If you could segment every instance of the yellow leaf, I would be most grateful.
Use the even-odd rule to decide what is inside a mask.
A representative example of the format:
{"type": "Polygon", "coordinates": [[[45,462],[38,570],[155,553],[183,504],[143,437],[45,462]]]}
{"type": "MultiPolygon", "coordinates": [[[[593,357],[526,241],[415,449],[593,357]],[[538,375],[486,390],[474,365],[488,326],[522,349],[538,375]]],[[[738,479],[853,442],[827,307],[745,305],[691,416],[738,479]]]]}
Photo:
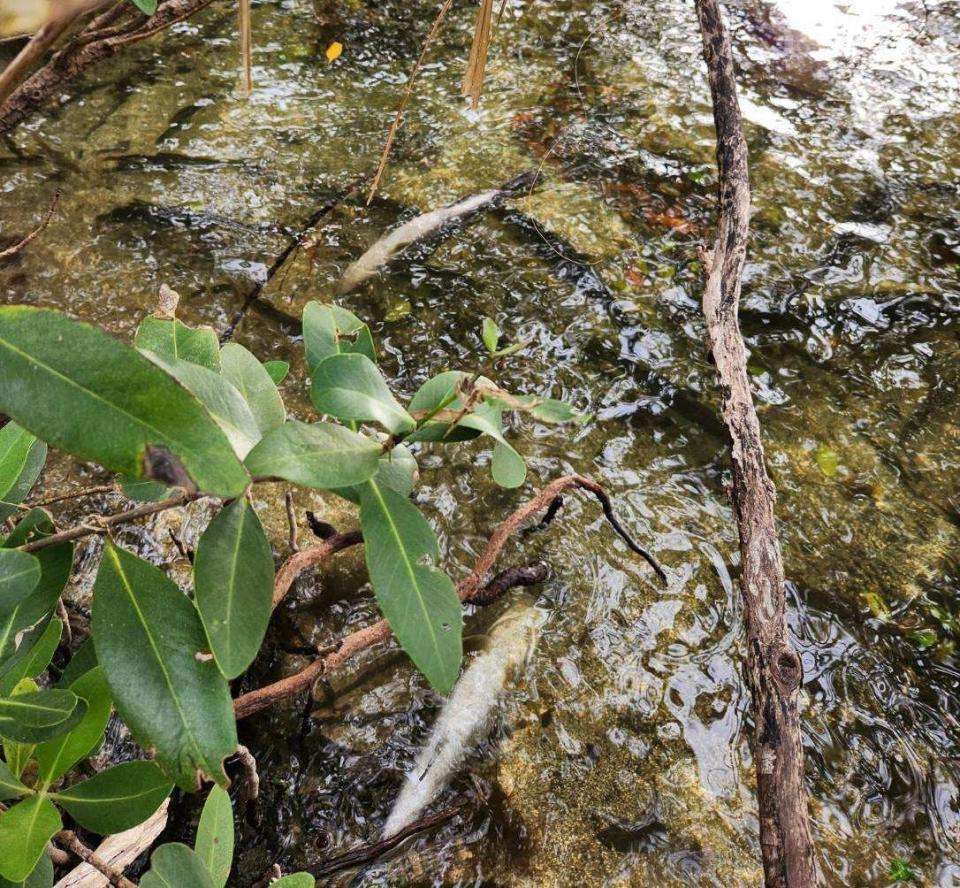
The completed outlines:
{"type": "Polygon", "coordinates": [[[338,42],[332,42],[326,51],[326,57],[329,62],[333,62],[340,57],[343,50],[342,44],[338,42]]]}

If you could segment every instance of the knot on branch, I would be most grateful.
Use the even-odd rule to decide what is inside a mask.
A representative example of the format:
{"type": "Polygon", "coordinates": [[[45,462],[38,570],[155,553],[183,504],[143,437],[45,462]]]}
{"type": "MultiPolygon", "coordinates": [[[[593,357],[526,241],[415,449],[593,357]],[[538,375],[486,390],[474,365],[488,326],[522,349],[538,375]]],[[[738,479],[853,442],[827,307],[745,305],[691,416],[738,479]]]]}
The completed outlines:
{"type": "Polygon", "coordinates": [[[768,649],[768,661],[770,672],[784,695],[792,694],[799,689],[803,680],[803,671],[801,659],[795,650],[788,644],[781,642],[770,645],[768,649]]]}

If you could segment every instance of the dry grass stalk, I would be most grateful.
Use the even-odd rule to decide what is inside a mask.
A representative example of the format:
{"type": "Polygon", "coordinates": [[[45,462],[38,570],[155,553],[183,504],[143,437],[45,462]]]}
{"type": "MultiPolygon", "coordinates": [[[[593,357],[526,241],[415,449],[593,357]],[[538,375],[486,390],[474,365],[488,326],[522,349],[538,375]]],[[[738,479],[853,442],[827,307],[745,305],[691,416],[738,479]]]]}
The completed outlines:
{"type": "Polygon", "coordinates": [[[243,64],[246,90],[248,94],[252,91],[253,84],[252,67],[252,41],[251,8],[250,0],[239,0],[239,19],[240,47],[243,64]]]}
{"type": "Polygon", "coordinates": [[[445,0],[438,13],[425,40],[419,56],[407,82],[393,121],[390,126],[379,164],[368,194],[367,205],[371,203],[374,197],[383,173],[386,167],[391,149],[405,110],[411,97],[414,82],[422,67],[429,47],[436,36],[443,21],[452,5],[453,0],[445,0]]]}
{"type": "Polygon", "coordinates": [[[462,95],[470,97],[473,110],[478,109],[483,84],[491,39],[491,31],[493,7],[493,0],[482,0],[478,16],[466,72],[463,84],[462,95]]]}

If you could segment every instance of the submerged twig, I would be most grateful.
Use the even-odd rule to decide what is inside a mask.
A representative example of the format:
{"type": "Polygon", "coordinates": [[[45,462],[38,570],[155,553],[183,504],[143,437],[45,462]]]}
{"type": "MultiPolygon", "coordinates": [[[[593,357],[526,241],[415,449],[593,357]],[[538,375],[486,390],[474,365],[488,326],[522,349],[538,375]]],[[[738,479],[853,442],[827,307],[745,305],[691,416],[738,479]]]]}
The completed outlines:
{"type": "Polygon", "coordinates": [[[295,553],[283,563],[276,575],[274,587],[273,604],[274,609],[283,600],[296,578],[307,569],[320,565],[329,557],[339,551],[361,543],[364,540],[360,531],[352,531],[344,533],[336,533],[319,544],[295,553]]]}
{"type": "Polygon", "coordinates": [[[55,212],[61,197],[61,190],[57,189],[48,209],[45,217],[40,224],[20,241],[14,245],[0,252],[0,263],[13,258],[18,255],[37,237],[47,228],[55,212]]]}
{"type": "Polygon", "coordinates": [[[307,870],[315,878],[327,877],[343,870],[353,868],[370,862],[396,847],[414,835],[445,823],[461,813],[461,806],[453,806],[437,813],[425,816],[403,828],[393,835],[381,840],[364,845],[323,861],[307,870]]]}
{"type": "Polygon", "coordinates": [[[480,592],[468,600],[471,605],[484,607],[492,604],[499,600],[512,588],[536,585],[546,581],[550,574],[550,567],[545,562],[536,562],[527,566],[507,568],[496,575],[480,592]]]}
{"type": "Polygon", "coordinates": [[[326,201],[312,213],[269,267],[265,276],[253,286],[234,316],[220,337],[221,344],[230,340],[249,309],[260,297],[264,289],[301,245],[308,232],[318,224],[327,214],[344,201],[351,197],[369,178],[369,173],[363,173],[355,178],[341,191],[326,201]]]}

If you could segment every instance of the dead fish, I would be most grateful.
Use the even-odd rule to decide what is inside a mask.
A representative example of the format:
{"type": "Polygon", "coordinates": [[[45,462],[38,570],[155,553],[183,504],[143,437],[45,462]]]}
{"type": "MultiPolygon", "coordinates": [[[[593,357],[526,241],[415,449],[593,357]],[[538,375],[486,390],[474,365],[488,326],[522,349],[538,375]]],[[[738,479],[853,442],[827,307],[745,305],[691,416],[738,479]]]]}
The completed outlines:
{"type": "Polygon", "coordinates": [[[475,657],[459,679],[433,727],[429,739],[406,778],[382,832],[384,838],[391,836],[417,819],[446,786],[475,746],[488,735],[493,725],[501,696],[518,671],[527,664],[534,649],[543,617],[529,596],[523,596],[492,626],[487,636],[486,649],[475,657]]]}
{"type": "Polygon", "coordinates": [[[462,223],[482,210],[493,207],[506,198],[531,191],[539,182],[542,176],[534,170],[516,177],[500,187],[462,199],[450,205],[421,214],[383,236],[358,259],[350,265],[334,286],[334,293],[339,296],[345,295],[370,278],[408,247],[436,236],[443,236],[450,226],[462,223]]]}

